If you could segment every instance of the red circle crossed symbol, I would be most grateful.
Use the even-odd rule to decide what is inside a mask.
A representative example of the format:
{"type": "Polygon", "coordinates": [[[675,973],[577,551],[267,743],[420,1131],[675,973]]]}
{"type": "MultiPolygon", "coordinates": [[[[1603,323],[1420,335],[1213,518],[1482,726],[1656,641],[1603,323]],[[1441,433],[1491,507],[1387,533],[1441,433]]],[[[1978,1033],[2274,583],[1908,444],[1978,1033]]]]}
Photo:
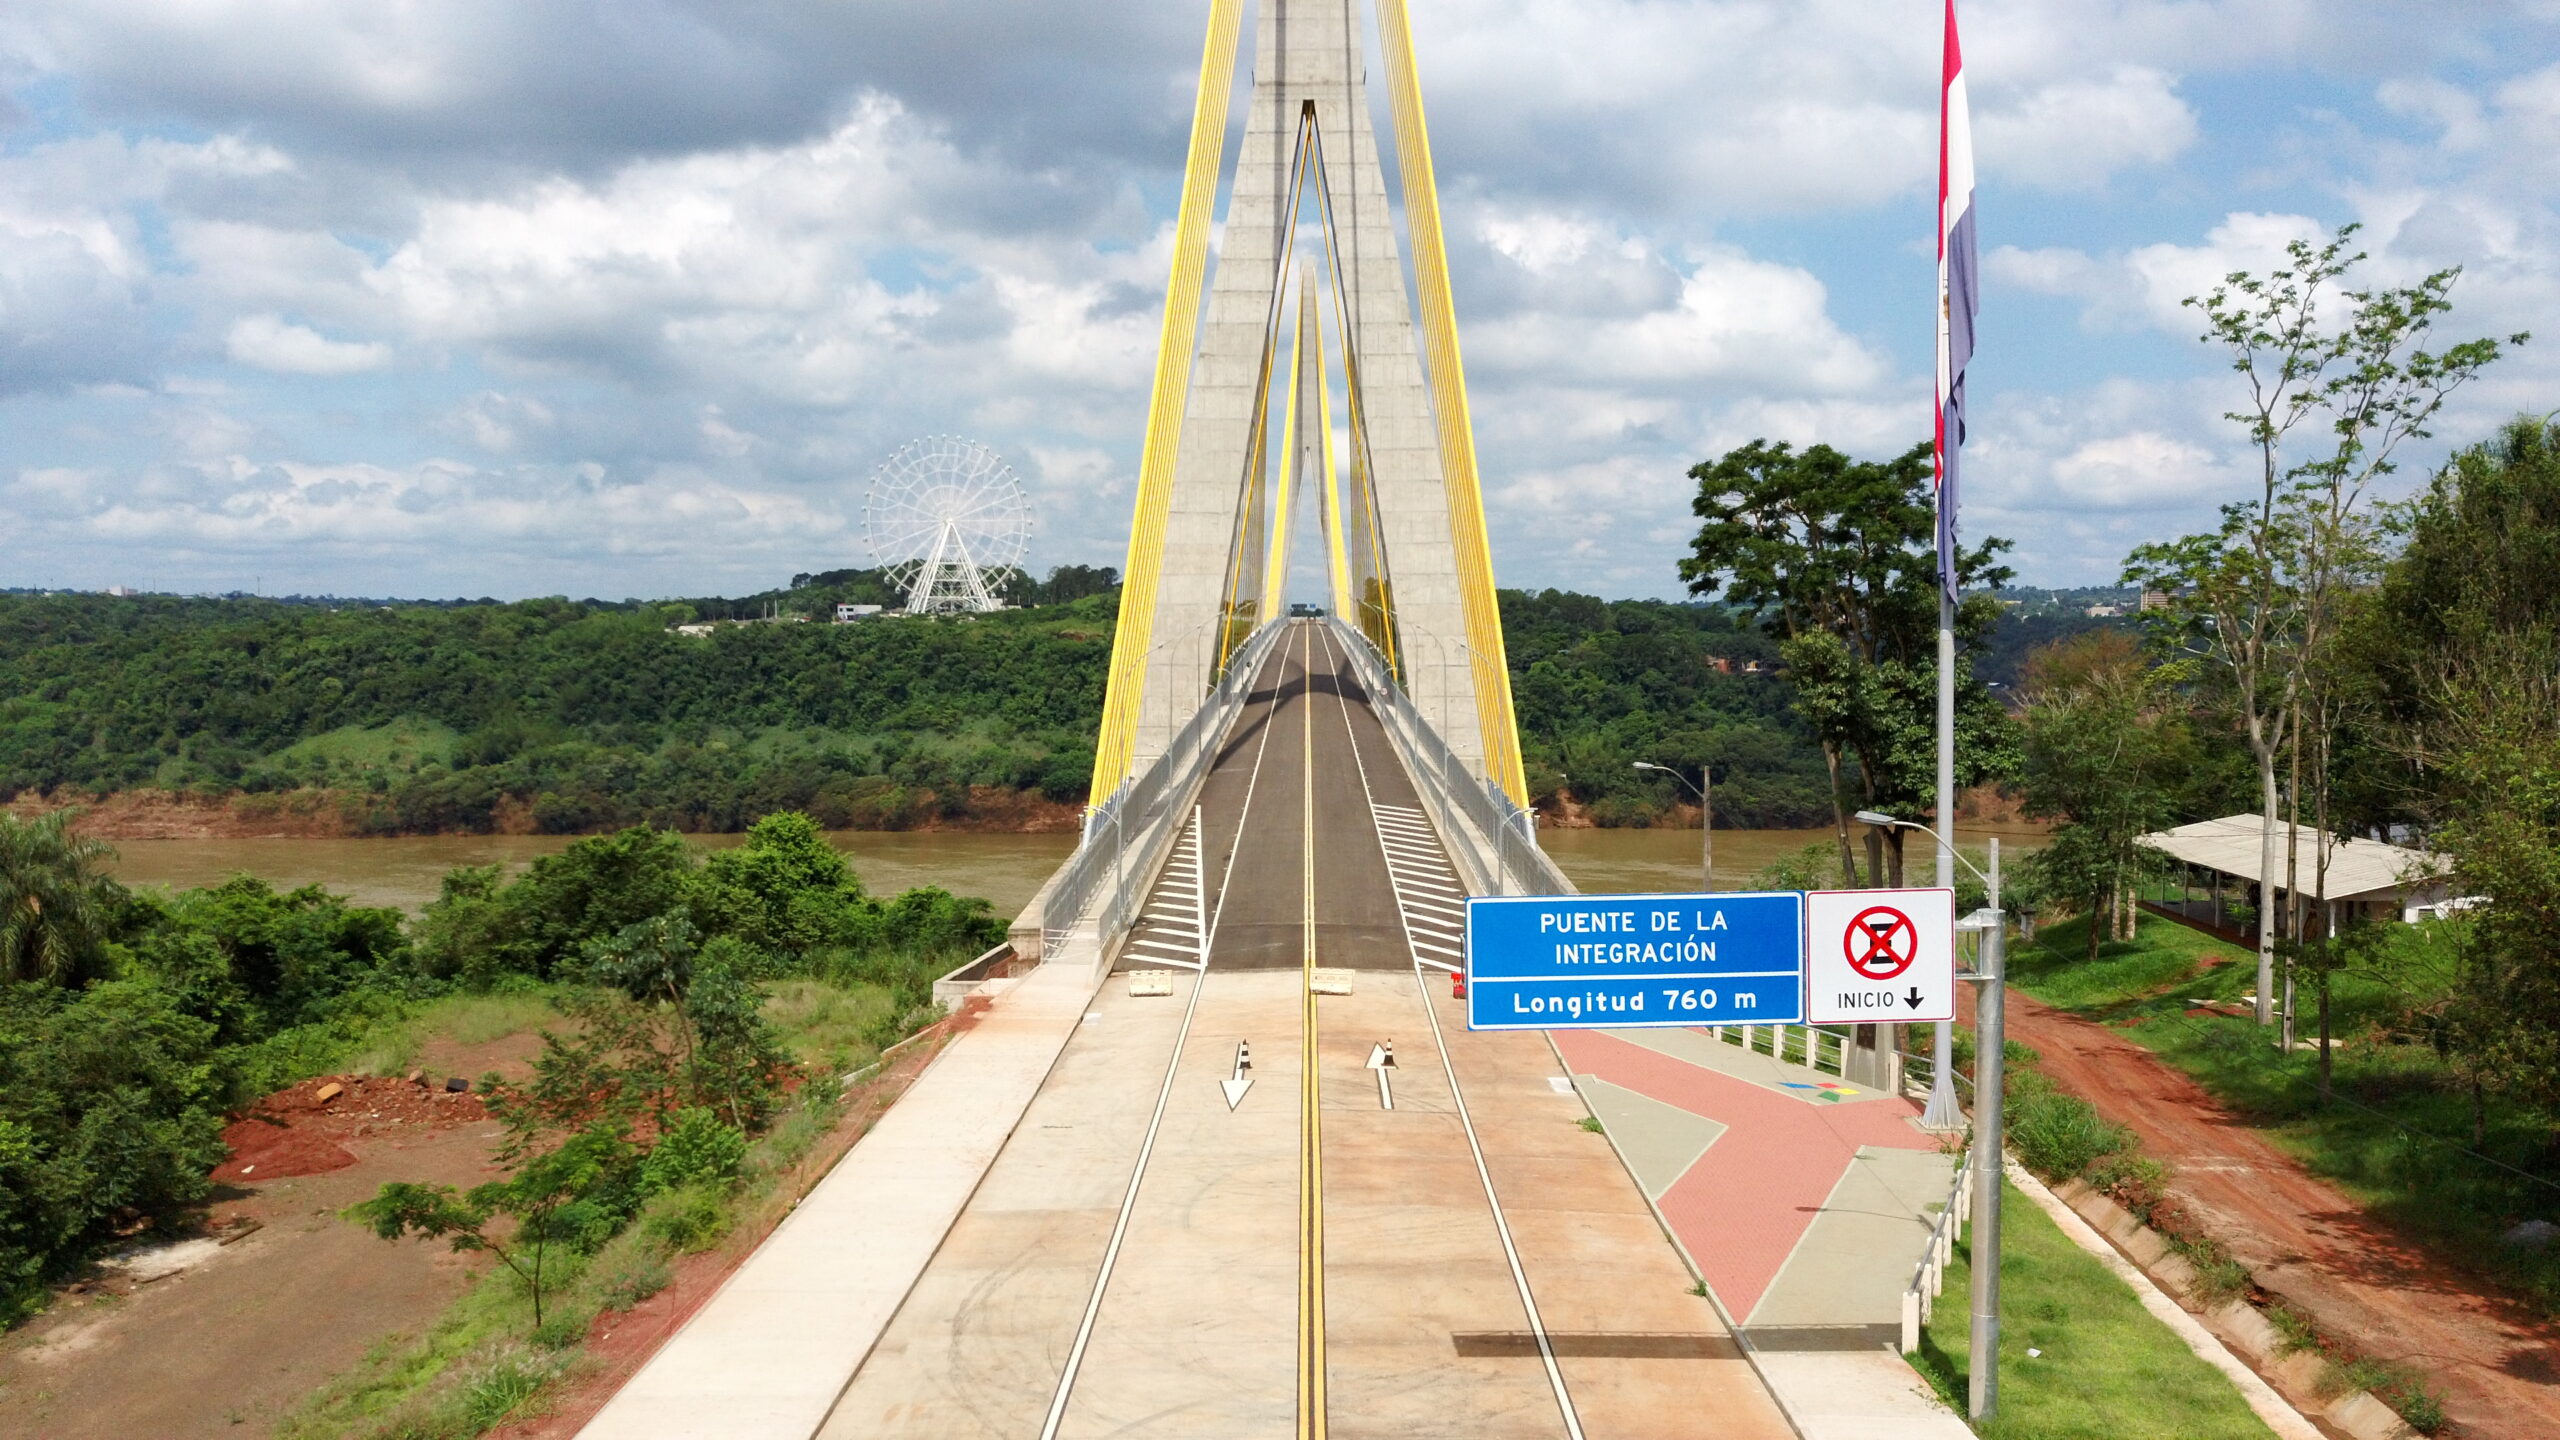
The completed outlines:
{"type": "Polygon", "coordinates": [[[1867,979],[1881,981],[1897,977],[1914,962],[1918,946],[1917,929],[1909,917],[1893,907],[1877,905],[1857,913],[1844,931],[1844,953],[1852,969],[1867,979]]]}

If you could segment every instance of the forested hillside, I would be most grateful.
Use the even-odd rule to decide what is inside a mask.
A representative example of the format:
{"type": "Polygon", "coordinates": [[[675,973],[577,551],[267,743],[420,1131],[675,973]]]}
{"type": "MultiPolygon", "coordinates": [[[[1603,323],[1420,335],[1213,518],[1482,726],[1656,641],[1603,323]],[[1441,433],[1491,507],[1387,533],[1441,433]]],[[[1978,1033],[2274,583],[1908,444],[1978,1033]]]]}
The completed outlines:
{"type": "MultiPolygon", "coordinates": [[[[1072,803],[1084,798],[1117,601],[1109,572],[1069,567],[1016,590],[1039,605],[970,619],[724,624],[701,636],[672,628],[701,616],[829,615],[836,600],[876,603],[883,596],[871,572],[827,572],[757,596],[664,602],[375,603],[76,594],[0,596],[0,792],[82,796],[151,788],[210,795],[326,792],[354,830],[411,833],[523,828],[570,834],[636,824],[728,832],[776,809],[803,808],[833,827],[894,828],[963,816],[1007,792],[1072,803]]],[[[1715,758],[1721,824],[1816,825],[1828,817],[1820,754],[1792,706],[1771,639],[1721,607],[1543,592],[1502,597],[1523,743],[1542,805],[1570,798],[1603,824],[1647,824],[1678,798],[1670,782],[1633,771],[1636,759],[1689,769],[1715,758]]]]}
{"type": "Polygon", "coordinates": [[[775,809],[806,808],[831,825],[899,827],[932,805],[956,813],[974,784],[1079,798],[1086,782],[1116,599],[1110,596],[962,620],[725,625],[701,637],[674,632],[693,607],[565,602],[346,607],[240,599],[63,595],[0,600],[0,789],[103,792],[139,787],[261,792],[317,787],[354,792],[364,828],[391,831],[486,830],[508,805],[529,807],[535,828],[568,833],[641,823],[729,831],[775,809]]]}

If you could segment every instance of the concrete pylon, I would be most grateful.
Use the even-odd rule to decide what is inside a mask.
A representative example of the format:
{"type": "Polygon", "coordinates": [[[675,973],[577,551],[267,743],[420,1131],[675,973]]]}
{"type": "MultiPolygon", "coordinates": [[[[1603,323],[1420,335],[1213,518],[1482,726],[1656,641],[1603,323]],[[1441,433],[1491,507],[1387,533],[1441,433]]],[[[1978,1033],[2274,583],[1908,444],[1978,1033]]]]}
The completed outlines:
{"type": "MultiPolygon", "coordinates": [[[[1237,0],[1214,0],[1150,430],[1093,792],[1096,804],[1161,754],[1204,697],[1241,632],[1280,618],[1283,597],[1268,589],[1261,539],[1278,493],[1267,472],[1298,458],[1298,489],[1315,482],[1283,393],[1339,362],[1351,428],[1345,505],[1367,507],[1347,525],[1370,539],[1357,586],[1336,575],[1333,594],[1369,602],[1369,630],[1421,711],[1471,770],[1524,799],[1517,748],[1432,182],[1402,0],[1375,0],[1388,60],[1408,221],[1416,243],[1416,291],[1409,291],[1371,116],[1364,31],[1371,0],[1260,0],[1246,123],[1221,244],[1187,377],[1171,370],[1193,343],[1185,271],[1208,219],[1202,179],[1214,190],[1226,91],[1232,77],[1237,0]],[[1296,345],[1284,343],[1293,258],[1314,252],[1340,350],[1328,358],[1302,318],[1296,345]],[[1429,355],[1418,349],[1414,293],[1421,294],[1429,355]]],[[[1328,565],[1341,565],[1342,547],[1328,545],[1328,565]]]]}

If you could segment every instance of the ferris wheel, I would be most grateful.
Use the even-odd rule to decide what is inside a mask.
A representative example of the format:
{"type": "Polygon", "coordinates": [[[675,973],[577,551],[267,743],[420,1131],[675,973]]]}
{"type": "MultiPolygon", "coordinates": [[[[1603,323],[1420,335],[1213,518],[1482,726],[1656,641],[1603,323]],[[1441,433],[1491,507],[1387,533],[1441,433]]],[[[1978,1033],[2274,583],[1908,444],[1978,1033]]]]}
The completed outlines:
{"type": "Polygon", "coordinates": [[[906,444],[876,471],[865,508],[866,536],[892,587],[903,593],[908,614],[984,612],[1003,608],[995,587],[1024,557],[1032,518],[1023,489],[1005,461],[988,447],[957,436],[930,436],[906,444]]]}

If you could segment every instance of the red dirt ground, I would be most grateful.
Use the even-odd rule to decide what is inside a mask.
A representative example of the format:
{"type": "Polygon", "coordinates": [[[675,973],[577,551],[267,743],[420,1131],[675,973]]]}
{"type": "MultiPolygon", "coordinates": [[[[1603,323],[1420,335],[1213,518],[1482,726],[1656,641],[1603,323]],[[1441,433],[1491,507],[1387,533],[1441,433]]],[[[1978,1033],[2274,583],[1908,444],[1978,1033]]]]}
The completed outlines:
{"type": "Polygon", "coordinates": [[[462,1124],[487,1119],[480,1095],[445,1092],[440,1077],[431,1085],[395,1078],[363,1077],[318,1077],[269,1095],[224,1131],[223,1140],[233,1148],[231,1158],[211,1173],[217,1185],[319,1174],[356,1164],[356,1155],[339,1142],[397,1130],[462,1124]],[[334,1085],[338,1091],[324,1102],[319,1095],[334,1085]]]}
{"type": "Polygon", "coordinates": [[[0,1344],[0,1435],[43,1440],[210,1440],[267,1433],[306,1394],[355,1363],[382,1338],[429,1321],[466,1288],[487,1262],[426,1244],[385,1244],[339,1214],[393,1179],[469,1186],[496,1177],[488,1156],[499,1135],[476,1095],[431,1093],[401,1081],[340,1078],[347,1090],[324,1104],[316,1096],[328,1080],[308,1081],[269,1097],[231,1128],[245,1148],[218,1170],[207,1230],[227,1243],[174,1276],[140,1285],[114,1280],[63,1296],[51,1310],[0,1344]]]}
{"type": "Polygon", "coordinates": [[[2362,1354],[2421,1367],[2443,1394],[2446,1413],[2467,1437],[2548,1437],[2560,1435],[2560,1329],[2377,1220],[2221,1106],[2195,1082],[2133,1041],[2010,990],[2006,1018],[2010,1035],[2038,1051],[2045,1074],[2138,1134],[2151,1154],[2172,1164],[2172,1190],[2267,1290],[2283,1298],[2362,1354]]]}

